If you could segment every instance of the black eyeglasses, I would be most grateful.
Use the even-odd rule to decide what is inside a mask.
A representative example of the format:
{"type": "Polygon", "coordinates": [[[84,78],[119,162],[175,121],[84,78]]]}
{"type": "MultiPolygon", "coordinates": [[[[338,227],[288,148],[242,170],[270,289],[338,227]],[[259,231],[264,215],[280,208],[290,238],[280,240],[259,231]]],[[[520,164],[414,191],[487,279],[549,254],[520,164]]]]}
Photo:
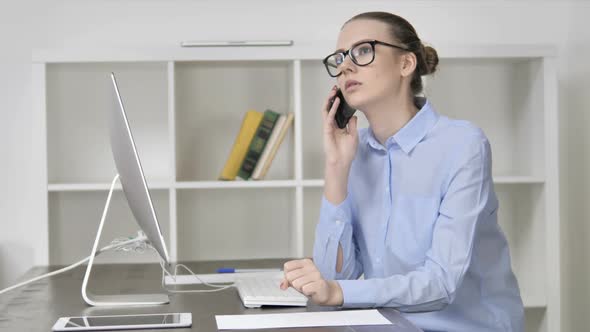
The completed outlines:
{"type": "Polygon", "coordinates": [[[343,63],[346,56],[350,55],[351,60],[358,66],[366,66],[373,62],[375,58],[375,46],[377,44],[399,49],[406,51],[411,51],[407,48],[375,40],[370,40],[368,41],[362,41],[355,44],[348,50],[333,53],[324,58],[323,62],[330,76],[337,77],[342,73],[340,66],[343,63]]]}

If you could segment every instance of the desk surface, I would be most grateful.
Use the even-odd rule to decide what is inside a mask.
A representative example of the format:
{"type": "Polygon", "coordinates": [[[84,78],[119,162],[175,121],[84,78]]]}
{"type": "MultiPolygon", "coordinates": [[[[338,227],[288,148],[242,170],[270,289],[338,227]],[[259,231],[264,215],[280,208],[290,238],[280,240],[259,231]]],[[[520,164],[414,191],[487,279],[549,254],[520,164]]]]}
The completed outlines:
{"type": "MultiPolygon", "coordinates": [[[[189,329],[173,329],[168,331],[186,332],[191,331],[217,331],[215,315],[274,313],[337,310],[331,307],[322,307],[313,305],[303,308],[273,308],[248,309],[243,306],[234,288],[212,293],[180,294],[170,295],[170,305],[117,308],[97,308],[87,306],[82,299],[80,291],[86,266],[81,266],[69,272],[42,280],[0,296],[0,331],[49,331],[59,317],[70,316],[178,312],[192,312],[193,326],[189,329]]],[[[156,264],[106,264],[94,266],[89,287],[90,291],[97,294],[161,293],[161,267],[156,264]]],[[[397,311],[390,309],[380,309],[381,313],[393,322],[402,320],[401,324],[386,326],[377,326],[334,327],[295,329],[276,329],[282,332],[295,331],[360,331],[420,331],[402,318],[397,311]]],[[[196,273],[214,273],[218,267],[229,266],[240,268],[262,268],[281,267],[284,260],[275,259],[264,260],[195,262],[186,264],[196,273]]],[[[31,268],[21,279],[25,280],[61,268],[57,266],[31,268]]],[[[192,285],[193,289],[200,286],[192,285]]],[[[149,330],[159,332],[163,330],[149,330]]]]}

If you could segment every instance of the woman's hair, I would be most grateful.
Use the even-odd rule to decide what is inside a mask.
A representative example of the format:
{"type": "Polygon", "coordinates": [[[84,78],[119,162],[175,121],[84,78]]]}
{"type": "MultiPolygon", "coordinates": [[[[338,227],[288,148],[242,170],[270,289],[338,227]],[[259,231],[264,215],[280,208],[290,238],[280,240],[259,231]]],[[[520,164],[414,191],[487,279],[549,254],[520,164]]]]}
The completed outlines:
{"type": "Polygon", "coordinates": [[[416,55],[417,61],[417,65],[412,78],[410,85],[413,94],[418,96],[423,90],[421,76],[432,74],[436,71],[439,60],[436,50],[429,46],[424,46],[417,34],[414,28],[408,21],[401,17],[391,13],[385,12],[367,12],[356,15],[349,20],[344,25],[354,20],[365,19],[374,20],[385,23],[389,28],[390,33],[393,38],[407,48],[416,55]]]}

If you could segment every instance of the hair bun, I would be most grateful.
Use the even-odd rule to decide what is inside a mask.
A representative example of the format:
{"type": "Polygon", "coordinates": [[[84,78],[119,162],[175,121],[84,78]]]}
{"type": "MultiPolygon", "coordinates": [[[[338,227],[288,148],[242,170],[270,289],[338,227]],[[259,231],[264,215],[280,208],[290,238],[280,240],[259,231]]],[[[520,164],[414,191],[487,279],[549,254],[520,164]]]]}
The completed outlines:
{"type": "Polygon", "coordinates": [[[435,49],[429,46],[424,46],[424,58],[426,65],[426,75],[432,74],[436,71],[439,60],[437,52],[435,49]]]}

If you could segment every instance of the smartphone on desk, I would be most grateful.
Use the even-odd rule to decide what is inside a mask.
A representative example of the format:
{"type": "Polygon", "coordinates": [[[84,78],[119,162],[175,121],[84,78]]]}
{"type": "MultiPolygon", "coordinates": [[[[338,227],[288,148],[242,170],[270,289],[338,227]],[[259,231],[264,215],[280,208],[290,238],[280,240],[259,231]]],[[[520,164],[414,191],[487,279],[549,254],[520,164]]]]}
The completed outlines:
{"type": "Polygon", "coordinates": [[[93,331],[116,330],[149,329],[192,327],[192,313],[164,313],[162,314],[147,314],[125,315],[97,316],[65,317],[60,317],[51,330],[55,331],[93,331]]]}
{"type": "Polygon", "coordinates": [[[338,128],[344,129],[354,114],[356,110],[349,105],[344,98],[342,93],[339,88],[335,97],[331,100],[329,110],[332,106],[336,96],[341,101],[336,111],[335,118],[338,128]]]}

